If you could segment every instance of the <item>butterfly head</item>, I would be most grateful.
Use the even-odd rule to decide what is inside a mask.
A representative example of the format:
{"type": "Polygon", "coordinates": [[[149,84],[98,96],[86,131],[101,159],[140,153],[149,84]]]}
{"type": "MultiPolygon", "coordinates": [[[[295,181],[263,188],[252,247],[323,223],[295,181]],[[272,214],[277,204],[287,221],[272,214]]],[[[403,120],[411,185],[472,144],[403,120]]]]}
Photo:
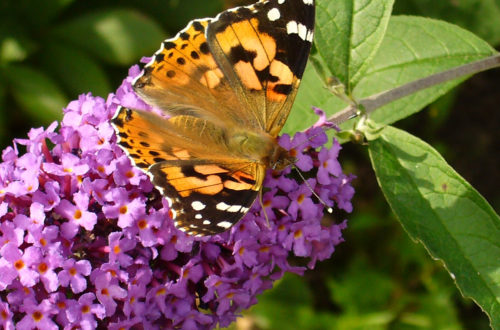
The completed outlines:
{"type": "Polygon", "coordinates": [[[287,150],[276,144],[270,160],[270,166],[268,166],[274,170],[281,171],[285,169],[287,167],[295,163],[297,159],[287,150]]]}

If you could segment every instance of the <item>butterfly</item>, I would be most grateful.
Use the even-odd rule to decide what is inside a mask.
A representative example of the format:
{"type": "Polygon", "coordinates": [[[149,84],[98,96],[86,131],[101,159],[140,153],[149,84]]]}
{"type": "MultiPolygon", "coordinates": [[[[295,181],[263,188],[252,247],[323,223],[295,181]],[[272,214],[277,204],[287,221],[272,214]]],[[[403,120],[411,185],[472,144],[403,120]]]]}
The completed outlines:
{"type": "Polygon", "coordinates": [[[314,0],[266,0],[224,11],[215,17],[193,20],[173,38],[165,40],[138,77],[133,81],[133,89],[147,103],[162,110],[168,117],[162,117],[149,112],[119,107],[111,121],[116,133],[118,143],[134,164],[148,175],[152,183],[169,202],[172,217],[177,228],[192,235],[203,236],[224,232],[240,220],[248,212],[261,190],[267,168],[282,169],[294,162],[294,158],[277,143],[277,137],[289,114],[305,68],[313,39],[315,9],[314,0]]]}

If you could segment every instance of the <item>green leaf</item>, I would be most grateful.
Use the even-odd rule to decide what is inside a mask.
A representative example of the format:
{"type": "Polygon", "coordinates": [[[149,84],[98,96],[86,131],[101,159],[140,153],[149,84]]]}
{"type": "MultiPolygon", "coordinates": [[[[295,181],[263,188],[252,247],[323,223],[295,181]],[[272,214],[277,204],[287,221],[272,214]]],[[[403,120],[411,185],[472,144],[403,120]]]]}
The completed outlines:
{"type": "Polygon", "coordinates": [[[10,85],[12,94],[19,105],[34,118],[45,123],[49,123],[62,117],[62,109],[69,102],[59,87],[52,79],[40,71],[26,66],[17,65],[13,65],[6,68],[5,74],[10,85]]]}
{"type": "Polygon", "coordinates": [[[440,19],[452,22],[478,35],[492,45],[496,45],[500,43],[500,24],[497,23],[500,16],[500,0],[472,0],[450,1],[420,0],[407,0],[405,1],[396,1],[394,8],[394,12],[400,14],[409,14],[418,15],[440,19]]]}
{"type": "MultiPolygon", "coordinates": [[[[493,55],[495,51],[488,44],[471,33],[456,26],[445,22],[425,18],[400,16],[391,18],[386,35],[377,55],[369,69],[354,91],[357,99],[370,96],[402,85],[438,72],[493,55]]],[[[465,79],[465,77],[427,89],[386,105],[371,114],[371,118],[380,123],[389,124],[417,112],[465,79]]]]}
{"type": "Polygon", "coordinates": [[[386,127],[380,138],[369,143],[369,151],[371,160],[376,173],[378,182],[389,204],[410,236],[424,245],[432,256],[442,260],[464,296],[472,298],[489,315],[493,328],[500,328],[500,218],[480,194],[445,162],[438,152],[426,143],[407,133],[392,127],[386,127]]]}
{"type": "MultiPolygon", "coordinates": [[[[375,57],[353,91],[355,98],[360,99],[397,87],[414,80],[492,55],[496,52],[485,42],[469,32],[449,23],[423,18],[421,17],[391,17],[385,36],[375,57]]],[[[285,133],[304,129],[314,123],[316,116],[309,110],[312,105],[324,109],[329,116],[347,106],[326,89],[322,77],[309,65],[304,75],[294,108],[284,129],[285,133]]],[[[370,114],[372,119],[383,124],[389,124],[406,117],[420,110],[450,90],[466,78],[460,78],[419,92],[387,105],[370,114]]],[[[340,61],[342,54],[337,57],[333,57],[326,64],[321,55],[312,55],[331,70],[338,65],[337,71],[348,77],[346,64],[340,61]]],[[[333,47],[333,43],[344,44],[348,41],[337,40],[335,34],[331,33],[331,41],[317,35],[323,29],[316,27],[315,49],[328,49],[320,44],[324,43],[333,47]]],[[[321,17],[319,10],[317,25],[326,27],[334,24],[321,17]]],[[[349,122],[341,126],[344,130],[352,128],[353,123],[349,122]]]]}
{"type": "Polygon", "coordinates": [[[160,43],[166,35],[156,23],[148,18],[134,11],[121,9],[111,9],[87,14],[57,26],[52,32],[54,38],[57,38],[88,52],[111,64],[128,65],[137,61],[146,54],[151,54],[159,47],[160,43]]]}
{"type": "Polygon", "coordinates": [[[28,35],[17,26],[7,25],[0,26],[0,63],[18,62],[25,60],[28,56],[34,52],[37,47],[36,43],[28,37],[28,35]]]}
{"type": "Polygon", "coordinates": [[[98,95],[104,97],[111,91],[111,85],[105,73],[101,68],[98,63],[83,52],[77,49],[59,44],[53,43],[46,46],[46,50],[42,54],[42,61],[47,72],[50,72],[61,81],[65,90],[72,99],[77,97],[80,93],[92,92],[93,95],[98,95]]]}
{"type": "Polygon", "coordinates": [[[307,66],[295,101],[289,117],[282,131],[284,133],[293,134],[298,131],[304,130],[305,128],[309,127],[319,119],[312,109],[312,106],[316,106],[323,109],[329,109],[327,110],[335,109],[339,110],[347,105],[339,98],[334,96],[328,91],[319,75],[310,62],[307,66]]]}
{"type": "Polygon", "coordinates": [[[340,0],[336,1],[326,0],[318,0],[316,7],[315,45],[318,52],[316,56],[320,57],[328,69],[330,74],[338,79],[345,85],[347,94],[354,88],[369,66],[381,43],[388,23],[394,0],[381,1],[365,0],[340,0]]]}
{"type": "Polygon", "coordinates": [[[316,20],[314,45],[311,57],[313,57],[306,69],[290,118],[284,127],[283,132],[291,133],[302,130],[311,125],[318,119],[310,107],[316,106],[331,114],[345,107],[346,103],[331,93],[325,86],[325,78],[332,76],[338,78],[346,87],[348,92],[358,81],[374,56],[382,40],[391,10],[393,0],[381,2],[377,1],[357,0],[358,1],[346,0],[336,1],[318,0],[316,6],[316,20]],[[328,70],[325,77],[314,70],[311,62],[317,62],[328,70]]]}

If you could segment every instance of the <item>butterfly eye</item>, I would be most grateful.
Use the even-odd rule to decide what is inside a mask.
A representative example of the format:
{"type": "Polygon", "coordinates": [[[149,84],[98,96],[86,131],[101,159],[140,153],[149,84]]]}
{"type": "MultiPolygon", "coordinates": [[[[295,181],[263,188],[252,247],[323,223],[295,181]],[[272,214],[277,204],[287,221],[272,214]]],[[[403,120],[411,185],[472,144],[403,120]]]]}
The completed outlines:
{"type": "Polygon", "coordinates": [[[235,135],[234,140],[237,144],[243,147],[244,145],[248,143],[249,137],[243,134],[237,134],[239,135],[235,135]]]}

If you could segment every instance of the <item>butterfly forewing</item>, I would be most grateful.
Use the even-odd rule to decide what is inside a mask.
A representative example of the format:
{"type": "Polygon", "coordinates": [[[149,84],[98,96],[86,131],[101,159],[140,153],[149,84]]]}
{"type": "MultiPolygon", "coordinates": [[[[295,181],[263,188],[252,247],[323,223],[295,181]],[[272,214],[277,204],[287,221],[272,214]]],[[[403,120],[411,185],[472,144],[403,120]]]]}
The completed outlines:
{"type": "Polygon", "coordinates": [[[136,165],[148,174],[153,184],[170,202],[176,227],[191,234],[204,235],[217,234],[231,227],[250,209],[261,188],[266,169],[279,162],[286,152],[279,147],[274,139],[281,129],[289,113],[306,64],[311,45],[314,22],[314,0],[270,0],[226,11],[213,18],[194,20],[173,38],[166,40],[133,84],[134,89],[146,102],[159,108],[169,115],[169,119],[144,112],[122,108],[118,109],[112,120],[120,145],[136,165]]]}
{"type": "Polygon", "coordinates": [[[230,85],[213,57],[205,36],[206,27],[213,20],[209,18],[191,21],[186,28],[180,32],[173,38],[165,40],[160,49],[146,66],[142,75],[134,82],[134,90],[149,103],[158,107],[170,115],[189,115],[205,118],[220,124],[227,123],[238,123],[245,126],[246,121],[241,119],[252,115],[240,106],[234,90],[230,85]],[[234,108],[241,108],[240,113],[234,113],[234,108]]]}
{"type": "Polygon", "coordinates": [[[263,130],[274,136],[278,134],[285,122],[290,110],[306,65],[313,36],[315,10],[313,0],[307,1],[298,0],[292,1],[275,0],[260,2],[250,6],[236,8],[219,14],[207,27],[207,38],[216,61],[219,65],[232,86],[237,90],[240,101],[253,111],[263,130]]]}

